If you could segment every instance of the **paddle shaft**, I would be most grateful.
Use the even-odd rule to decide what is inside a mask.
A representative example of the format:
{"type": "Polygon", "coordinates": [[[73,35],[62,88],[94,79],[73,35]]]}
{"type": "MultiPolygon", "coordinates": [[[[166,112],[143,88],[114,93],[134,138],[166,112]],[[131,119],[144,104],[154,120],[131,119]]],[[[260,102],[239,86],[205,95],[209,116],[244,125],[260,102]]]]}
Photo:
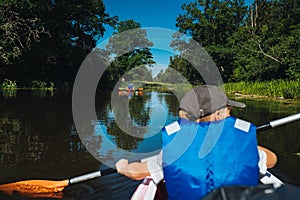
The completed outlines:
{"type": "Polygon", "coordinates": [[[296,114],[290,116],[275,120],[263,125],[257,127],[257,131],[259,131],[267,129],[276,127],[292,122],[300,119],[300,113],[296,114]]]}
{"type": "Polygon", "coordinates": [[[94,172],[76,177],[69,179],[59,181],[43,180],[29,180],[21,181],[13,183],[1,184],[0,187],[0,191],[2,191],[7,194],[13,195],[16,191],[17,192],[22,195],[26,196],[35,197],[62,197],[62,192],[64,188],[70,185],[98,177],[116,172],[116,170],[114,169],[109,168],[103,170],[94,172]]]}
{"type": "Polygon", "coordinates": [[[116,169],[109,168],[104,170],[94,172],[87,174],[76,177],[69,179],[69,184],[73,184],[85,181],[91,179],[102,176],[110,174],[117,172],[116,169]]]}

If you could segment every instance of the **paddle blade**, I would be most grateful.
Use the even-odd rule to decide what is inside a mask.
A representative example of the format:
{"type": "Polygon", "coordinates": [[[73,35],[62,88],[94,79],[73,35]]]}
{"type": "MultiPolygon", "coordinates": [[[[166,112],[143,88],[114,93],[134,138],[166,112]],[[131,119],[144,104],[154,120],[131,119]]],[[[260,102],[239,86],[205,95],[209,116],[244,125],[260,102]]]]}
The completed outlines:
{"type": "Polygon", "coordinates": [[[23,195],[21,196],[38,197],[52,197],[61,198],[62,196],[62,191],[67,185],[68,187],[69,181],[67,180],[58,181],[42,180],[27,180],[25,181],[21,181],[13,183],[4,184],[0,185],[0,190],[10,195],[17,193],[23,195]]]}

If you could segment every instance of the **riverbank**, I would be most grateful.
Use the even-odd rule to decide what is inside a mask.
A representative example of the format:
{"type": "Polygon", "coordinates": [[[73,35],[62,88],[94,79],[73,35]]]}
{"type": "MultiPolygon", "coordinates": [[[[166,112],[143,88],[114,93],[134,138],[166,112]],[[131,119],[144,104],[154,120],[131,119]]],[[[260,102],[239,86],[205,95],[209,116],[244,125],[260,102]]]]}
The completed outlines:
{"type": "Polygon", "coordinates": [[[224,86],[226,93],[231,94],[242,97],[257,98],[271,98],[277,100],[288,100],[299,101],[300,99],[300,82],[298,81],[272,80],[274,81],[260,82],[247,82],[229,83],[225,83],[224,86]]]}
{"type": "MultiPolygon", "coordinates": [[[[288,102],[300,102],[300,81],[272,80],[273,81],[257,82],[246,82],[226,83],[225,82],[223,86],[225,91],[228,96],[234,96],[239,98],[243,98],[270,99],[283,101],[288,102]]],[[[179,91],[186,92],[191,89],[191,85],[187,84],[178,84],[177,86],[175,83],[173,87],[165,88],[163,89],[170,90],[174,90],[179,91]]]]}
{"type": "MultiPolygon", "coordinates": [[[[255,82],[247,82],[225,83],[224,88],[227,94],[245,98],[270,98],[275,100],[279,100],[300,101],[300,81],[280,80],[271,80],[273,81],[255,82]]],[[[29,90],[27,89],[34,90],[50,91],[57,90],[65,90],[71,88],[71,84],[66,84],[60,89],[55,88],[53,82],[35,81],[32,82],[32,87],[21,88],[17,87],[16,81],[5,80],[0,87],[1,90],[6,91],[6,93],[10,93],[15,90],[29,90]]],[[[191,89],[192,85],[185,83],[176,84],[164,83],[160,83],[152,82],[154,83],[149,85],[150,81],[144,89],[149,90],[153,90],[163,92],[169,92],[174,91],[184,93],[191,89]]]]}

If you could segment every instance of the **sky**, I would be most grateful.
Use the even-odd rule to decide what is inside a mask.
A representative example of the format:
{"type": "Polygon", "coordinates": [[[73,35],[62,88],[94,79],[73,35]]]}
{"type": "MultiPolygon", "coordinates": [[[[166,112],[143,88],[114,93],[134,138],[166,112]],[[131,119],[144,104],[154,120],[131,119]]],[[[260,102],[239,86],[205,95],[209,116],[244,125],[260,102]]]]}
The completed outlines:
{"type": "Polygon", "coordinates": [[[142,27],[161,27],[173,29],[176,29],[175,24],[175,20],[179,13],[182,13],[181,8],[182,3],[189,3],[195,0],[103,0],[107,11],[111,16],[116,15],[120,17],[120,20],[125,20],[132,19],[137,22],[141,23],[142,27]]]}
{"type": "MultiPolygon", "coordinates": [[[[196,0],[103,0],[105,5],[106,11],[110,16],[119,16],[120,21],[133,19],[135,21],[141,24],[142,28],[145,27],[152,27],[165,28],[174,31],[178,31],[175,25],[177,16],[184,13],[181,8],[182,4],[187,3],[193,2],[196,0]]],[[[162,50],[153,48],[151,49],[154,59],[157,64],[152,70],[156,75],[161,69],[165,69],[169,62],[169,56],[174,55],[174,52],[171,52],[167,49],[162,50]]],[[[112,32],[111,28],[107,27],[104,37],[97,42],[100,43],[106,40],[111,36],[112,32]]],[[[247,5],[255,0],[245,0],[247,5]]]]}

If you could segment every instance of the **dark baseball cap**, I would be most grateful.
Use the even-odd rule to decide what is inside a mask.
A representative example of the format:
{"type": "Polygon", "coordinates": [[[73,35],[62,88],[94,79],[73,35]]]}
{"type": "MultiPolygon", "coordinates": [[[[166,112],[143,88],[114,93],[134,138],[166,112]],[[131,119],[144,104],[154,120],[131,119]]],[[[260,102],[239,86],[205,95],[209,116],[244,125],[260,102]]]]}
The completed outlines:
{"type": "Polygon", "coordinates": [[[195,120],[209,115],[220,109],[224,108],[228,106],[243,108],[247,106],[243,103],[239,102],[228,99],[226,95],[221,89],[216,86],[208,85],[204,85],[202,86],[198,86],[185,94],[180,101],[180,105],[179,109],[186,111],[189,116],[190,120],[195,120]]]}

